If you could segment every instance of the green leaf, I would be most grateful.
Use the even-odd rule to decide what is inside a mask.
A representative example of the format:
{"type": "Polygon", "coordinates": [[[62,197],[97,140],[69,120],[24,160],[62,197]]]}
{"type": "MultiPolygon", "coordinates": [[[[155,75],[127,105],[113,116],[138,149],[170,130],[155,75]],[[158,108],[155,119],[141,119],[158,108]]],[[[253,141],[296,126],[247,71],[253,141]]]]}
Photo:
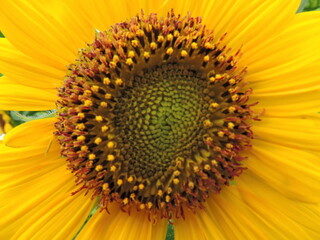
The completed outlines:
{"type": "Polygon", "coordinates": [[[174,240],[174,228],[172,224],[168,224],[168,227],[166,236],[166,240],[174,240]]]}
{"type": "Polygon", "coordinates": [[[305,11],[310,11],[319,10],[320,6],[320,0],[308,0],[308,3],[305,5],[304,10],[305,11]]]}
{"type": "Polygon", "coordinates": [[[11,119],[11,125],[14,127],[26,122],[34,120],[52,117],[54,117],[56,114],[55,110],[52,110],[48,111],[9,111],[8,113],[11,119]]]}
{"type": "Polygon", "coordinates": [[[4,38],[5,37],[1,31],[0,32],[0,38],[4,38]]]}

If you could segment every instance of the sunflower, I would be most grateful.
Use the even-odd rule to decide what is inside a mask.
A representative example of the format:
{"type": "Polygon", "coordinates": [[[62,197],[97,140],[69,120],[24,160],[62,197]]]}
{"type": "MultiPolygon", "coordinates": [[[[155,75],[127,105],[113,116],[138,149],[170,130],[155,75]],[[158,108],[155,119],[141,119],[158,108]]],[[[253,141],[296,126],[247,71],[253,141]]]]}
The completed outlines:
{"type": "Polygon", "coordinates": [[[57,109],[56,117],[34,120],[21,125],[8,132],[0,146],[1,171],[0,186],[0,239],[164,239],[168,224],[173,224],[176,239],[319,239],[320,205],[320,130],[319,126],[320,92],[320,47],[320,13],[316,12],[295,14],[300,2],[296,0],[256,1],[143,1],[18,1],[2,1],[3,12],[0,17],[0,28],[6,38],[0,39],[0,72],[5,74],[0,79],[0,109],[22,111],[40,111],[57,109]]]}
{"type": "Polygon", "coordinates": [[[5,133],[9,131],[12,127],[10,123],[10,118],[8,114],[4,111],[0,111],[0,135],[5,133]]]}

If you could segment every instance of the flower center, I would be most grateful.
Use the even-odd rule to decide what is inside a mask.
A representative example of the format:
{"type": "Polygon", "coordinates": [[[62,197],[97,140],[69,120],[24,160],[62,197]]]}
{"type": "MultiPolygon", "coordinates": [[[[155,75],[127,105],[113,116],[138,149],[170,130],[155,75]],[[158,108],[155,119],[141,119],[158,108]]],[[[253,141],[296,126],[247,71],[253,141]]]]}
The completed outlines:
{"type": "Polygon", "coordinates": [[[79,56],[75,63],[69,66],[69,71],[59,92],[58,109],[57,135],[62,149],[61,154],[67,158],[69,168],[77,178],[76,183],[81,185],[80,190],[91,191],[93,199],[98,197],[100,206],[106,209],[111,202],[117,202],[124,211],[129,211],[131,207],[148,212],[152,221],[161,218],[184,217],[183,212],[185,208],[201,208],[209,194],[217,193],[245,168],[240,165],[243,158],[239,153],[245,148],[249,146],[252,135],[249,123],[255,117],[246,102],[250,91],[243,91],[243,76],[246,71],[236,69],[235,56],[229,56],[222,39],[215,39],[212,31],[206,29],[199,18],[177,16],[172,11],[164,18],[157,18],[156,13],[146,16],[142,13],[128,21],[114,25],[110,30],[98,33],[94,42],[79,52],[79,56]]]}

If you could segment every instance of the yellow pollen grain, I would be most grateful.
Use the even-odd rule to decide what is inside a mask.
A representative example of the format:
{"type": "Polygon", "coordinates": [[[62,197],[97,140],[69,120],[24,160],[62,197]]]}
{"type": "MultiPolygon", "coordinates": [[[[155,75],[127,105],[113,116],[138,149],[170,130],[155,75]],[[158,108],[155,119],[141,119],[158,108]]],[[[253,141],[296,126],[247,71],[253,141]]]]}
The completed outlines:
{"type": "Polygon", "coordinates": [[[103,166],[101,165],[97,165],[95,168],[96,171],[101,171],[103,168],[103,166]]]}
{"type": "Polygon", "coordinates": [[[123,80],[121,78],[117,78],[115,82],[116,85],[121,86],[123,84],[123,80]]]}
{"type": "Polygon", "coordinates": [[[227,148],[232,149],[233,147],[233,145],[229,143],[227,143],[226,146],[227,148]]]}
{"type": "Polygon", "coordinates": [[[101,129],[102,132],[106,132],[109,128],[108,126],[102,126],[101,129]]]}
{"type": "Polygon", "coordinates": [[[85,125],[82,123],[76,125],[76,129],[83,130],[85,129],[85,125]]]}
{"type": "Polygon", "coordinates": [[[149,209],[154,205],[150,202],[148,202],[147,205],[147,206],[149,209]]]}
{"type": "Polygon", "coordinates": [[[145,204],[140,204],[139,208],[142,210],[145,209],[145,204]]]}
{"type": "Polygon", "coordinates": [[[217,103],[212,103],[211,102],[210,107],[215,109],[219,107],[219,104],[217,103]]]}
{"type": "Polygon", "coordinates": [[[126,180],[130,183],[134,181],[132,180],[134,180],[132,176],[131,176],[126,180]]]}
{"type": "Polygon", "coordinates": [[[207,42],[206,42],[204,46],[205,48],[209,49],[213,49],[214,48],[214,44],[207,42]]]}
{"type": "Polygon", "coordinates": [[[188,54],[189,53],[185,50],[182,50],[181,53],[181,57],[186,57],[188,54]]]}
{"type": "Polygon", "coordinates": [[[107,99],[111,99],[112,95],[110,93],[106,93],[108,94],[105,94],[105,98],[107,99]]]}
{"type": "Polygon", "coordinates": [[[157,195],[161,197],[163,195],[163,191],[162,190],[158,190],[157,195]]]}
{"type": "Polygon", "coordinates": [[[132,66],[134,62],[133,62],[132,58],[127,58],[126,60],[126,64],[130,66],[132,66]]]}
{"type": "Polygon", "coordinates": [[[123,180],[122,179],[118,179],[117,182],[117,183],[120,187],[123,183],[123,180]]]}
{"type": "Polygon", "coordinates": [[[211,163],[213,166],[217,166],[218,164],[216,160],[212,160],[211,163]]]}
{"type": "Polygon", "coordinates": [[[98,145],[99,144],[102,142],[102,139],[99,137],[95,139],[94,143],[98,145]]]}
{"type": "Polygon", "coordinates": [[[168,34],[167,36],[167,40],[170,41],[174,40],[173,39],[173,35],[172,34],[168,34]]]}
{"type": "Polygon", "coordinates": [[[213,123],[208,119],[203,122],[204,127],[208,128],[213,126],[213,123]]]}
{"type": "Polygon", "coordinates": [[[204,167],[205,170],[209,171],[211,168],[209,164],[206,164],[204,167]]]}
{"type": "Polygon", "coordinates": [[[151,44],[150,42],[150,47],[152,50],[156,50],[158,45],[154,42],[152,42],[151,44]]]}
{"type": "Polygon", "coordinates": [[[85,145],[83,146],[81,146],[81,151],[88,151],[88,147],[85,145]]]}
{"type": "Polygon", "coordinates": [[[228,128],[231,129],[233,129],[235,125],[231,122],[228,123],[228,128]]]}
{"type": "Polygon", "coordinates": [[[124,200],[122,201],[124,205],[127,205],[129,203],[129,199],[128,198],[124,198],[126,199],[122,199],[124,200]]]}
{"type": "Polygon", "coordinates": [[[116,63],[117,63],[121,60],[120,59],[118,55],[114,55],[113,57],[113,61],[116,63]]]}
{"type": "Polygon", "coordinates": [[[236,109],[236,108],[231,106],[231,107],[228,108],[229,113],[234,113],[236,109]]]}
{"type": "Polygon", "coordinates": [[[145,184],[139,184],[139,186],[138,186],[140,190],[143,190],[145,186],[143,185],[145,184]]]}
{"type": "Polygon", "coordinates": [[[136,57],[135,56],[135,52],[133,51],[129,51],[128,56],[130,58],[136,57]]]}
{"type": "Polygon", "coordinates": [[[140,29],[138,31],[137,29],[136,35],[140,37],[144,36],[144,31],[140,29]]]}
{"type": "Polygon", "coordinates": [[[82,135],[77,137],[77,141],[84,141],[85,140],[85,136],[82,135]]]}
{"type": "Polygon", "coordinates": [[[220,152],[221,151],[221,147],[217,146],[216,146],[212,149],[214,149],[214,151],[220,152]]]}
{"type": "Polygon", "coordinates": [[[117,168],[115,167],[117,166],[113,165],[110,167],[110,171],[113,172],[115,172],[117,168]]]}
{"type": "Polygon", "coordinates": [[[94,85],[94,86],[91,87],[91,90],[94,92],[98,92],[99,90],[99,86],[94,85]]]}
{"type": "Polygon", "coordinates": [[[81,119],[83,119],[85,117],[84,113],[78,113],[77,116],[81,119]]]}
{"type": "Polygon", "coordinates": [[[103,190],[105,190],[109,189],[109,184],[108,183],[104,183],[102,186],[103,190]]]}
{"type": "Polygon", "coordinates": [[[150,57],[150,52],[146,52],[148,51],[144,52],[143,56],[144,56],[145,59],[149,59],[150,57]]]}
{"type": "Polygon", "coordinates": [[[217,80],[219,80],[223,79],[223,75],[221,74],[216,74],[216,76],[215,76],[217,80]]]}
{"type": "Polygon", "coordinates": [[[198,166],[194,166],[193,168],[194,172],[199,172],[199,167],[198,166]]]}
{"type": "Polygon", "coordinates": [[[172,188],[170,187],[167,188],[167,192],[169,195],[172,191],[172,188]]]}
{"type": "Polygon", "coordinates": [[[108,85],[112,82],[111,81],[108,77],[106,77],[103,79],[103,83],[107,85],[108,85]]]}
{"type": "Polygon", "coordinates": [[[213,76],[209,78],[209,82],[213,83],[214,81],[215,83],[216,78],[215,80],[215,76],[214,78],[213,76]]]}
{"type": "Polygon", "coordinates": [[[96,157],[96,155],[92,153],[90,155],[89,153],[89,158],[90,160],[94,160],[96,157]]]}
{"type": "Polygon", "coordinates": [[[164,41],[164,37],[161,35],[159,35],[157,39],[158,42],[161,43],[164,41]]]}
{"type": "Polygon", "coordinates": [[[228,84],[234,85],[236,82],[236,80],[232,78],[228,81],[230,83],[228,84]]]}
{"type": "Polygon", "coordinates": [[[169,195],[166,195],[165,200],[167,203],[170,202],[171,199],[169,195]]]}
{"type": "Polygon", "coordinates": [[[85,90],[84,93],[85,96],[91,96],[92,94],[93,93],[89,90],[85,90]]]}
{"type": "Polygon", "coordinates": [[[107,161],[114,161],[115,160],[115,156],[111,154],[108,154],[107,157],[107,161]]]}
{"type": "Polygon", "coordinates": [[[217,57],[217,59],[220,63],[221,62],[225,60],[225,57],[224,56],[221,56],[217,57]]]}
{"type": "Polygon", "coordinates": [[[173,48],[171,47],[167,49],[166,54],[171,55],[173,52],[173,48]]]}
{"type": "Polygon", "coordinates": [[[116,62],[112,61],[109,63],[109,67],[112,69],[115,69],[117,65],[116,66],[116,62]]]}
{"type": "Polygon", "coordinates": [[[115,147],[115,143],[111,141],[107,143],[107,147],[111,149],[115,147]]]}
{"type": "Polygon", "coordinates": [[[91,100],[85,100],[84,105],[84,106],[89,107],[91,107],[93,104],[91,100]]]}
{"type": "Polygon", "coordinates": [[[138,41],[136,40],[132,40],[131,43],[133,47],[137,47],[138,45],[138,41]]]}
{"type": "Polygon", "coordinates": [[[232,133],[228,136],[230,139],[235,139],[235,135],[236,134],[232,133]]]}
{"type": "Polygon", "coordinates": [[[189,188],[193,189],[194,187],[194,183],[193,182],[189,182],[188,185],[189,188]]]}
{"type": "Polygon", "coordinates": [[[96,116],[95,119],[97,122],[102,122],[103,121],[103,117],[101,116],[96,116]]]}
{"type": "Polygon", "coordinates": [[[181,181],[177,178],[174,178],[173,181],[174,184],[177,184],[181,181]]]}
{"type": "Polygon", "coordinates": [[[196,49],[198,48],[198,44],[194,42],[192,43],[191,44],[191,48],[195,50],[196,49]]]}
{"type": "Polygon", "coordinates": [[[231,97],[232,101],[237,101],[239,98],[240,97],[236,94],[231,97]]]}
{"type": "Polygon", "coordinates": [[[138,186],[134,186],[133,189],[134,191],[138,190],[138,186]]]}
{"type": "Polygon", "coordinates": [[[204,62],[208,62],[210,59],[211,58],[207,55],[205,56],[204,56],[203,60],[204,62]]]}
{"type": "Polygon", "coordinates": [[[107,107],[107,103],[105,102],[101,102],[100,105],[102,107],[107,107]]]}
{"type": "Polygon", "coordinates": [[[178,170],[175,170],[173,174],[174,176],[178,176],[182,173],[178,170]]]}
{"type": "Polygon", "coordinates": [[[219,130],[218,135],[219,137],[223,137],[224,136],[224,132],[220,131],[219,130]]]}
{"type": "Polygon", "coordinates": [[[175,30],[173,35],[175,36],[173,37],[178,37],[180,34],[178,30],[175,30]]]}
{"type": "Polygon", "coordinates": [[[136,195],[133,193],[130,194],[130,199],[133,200],[135,200],[136,195]]]}

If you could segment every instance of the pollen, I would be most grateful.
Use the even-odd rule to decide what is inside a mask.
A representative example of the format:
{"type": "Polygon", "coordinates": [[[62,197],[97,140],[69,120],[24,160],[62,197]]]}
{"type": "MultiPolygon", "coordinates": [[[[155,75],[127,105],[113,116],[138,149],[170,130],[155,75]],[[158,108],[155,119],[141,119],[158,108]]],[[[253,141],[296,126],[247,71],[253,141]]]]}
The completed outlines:
{"type": "Polygon", "coordinates": [[[115,160],[115,156],[111,154],[110,153],[107,157],[107,161],[114,161],[115,160]]]}
{"type": "Polygon", "coordinates": [[[237,65],[242,51],[231,51],[224,37],[216,37],[214,29],[208,29],[201,21],[201,17],[197,17],[176,15],[172,9],[165,17],[160,17],[153,13],[148,16],[143,12],[96,35],[92,42],[80,49],[77,60],[70,64],[62,85],[59,89],[59,98],[56,103],[57,109],[56,135],[60,144],[62,156],[66,159],[68,168],[75,176],[79,190],[97,201],[101,209],[108,211],[111,205],[120,207],[121,211],[130,213],[131,209],[147,213],[149,219],[154,222],[162,218],[170,219],[176,217],[187,218],[186,210],[204,209],[208,194],[218,194],[245,169],[243,162],[245,150],[251,146],[250,141],[253,136],[250,123],[258,118],[251,108],[254,103],[248,103],[251,91],[244,89],[246,69],[237,65]]]}

